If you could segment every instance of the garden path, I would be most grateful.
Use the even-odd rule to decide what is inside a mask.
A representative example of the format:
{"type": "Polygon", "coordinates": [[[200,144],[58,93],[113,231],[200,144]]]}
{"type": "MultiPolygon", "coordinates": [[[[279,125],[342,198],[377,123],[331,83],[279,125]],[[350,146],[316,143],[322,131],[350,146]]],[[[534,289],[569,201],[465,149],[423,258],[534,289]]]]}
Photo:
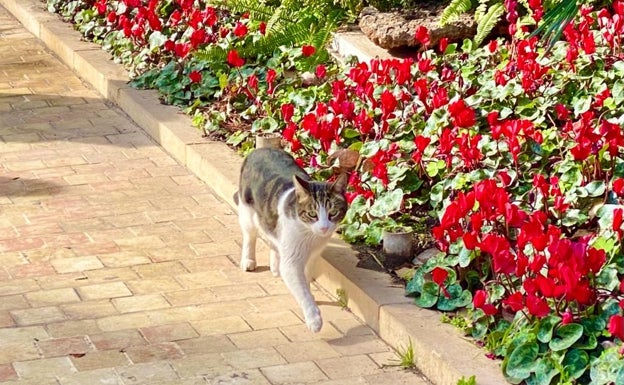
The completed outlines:
{"type": "Polygon", "coordinates": [[[0,347],[0,383],[27,385],[148,384],[152,385],[241,384],[403,384],[424,385],[429,383],[416,374],[387,366],[396,355],[366,326],[319,290],[315,290],[326,324],[317,336],[307,331],[298,308],[282,283],[265,268],[255,273],[242,273],[237,266],[240,237],[235,213],[215,196],[211,189],[173,159],[126,116],[79,79],[0,6],[0,347]]]}

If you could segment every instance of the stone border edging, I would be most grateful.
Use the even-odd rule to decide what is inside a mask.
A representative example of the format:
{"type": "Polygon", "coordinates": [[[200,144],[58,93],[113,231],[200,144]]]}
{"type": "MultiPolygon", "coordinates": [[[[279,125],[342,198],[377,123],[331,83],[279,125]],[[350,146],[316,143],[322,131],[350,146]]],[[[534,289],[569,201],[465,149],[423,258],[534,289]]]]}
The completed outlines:
{"type": "MultiPolygon", "coordinates": [[[[236,189],[238,174],[242,159],[222,142],[207,142],[191,124],[191,119],[174,106],[161,105],[156,91],[136,90],[127,85],[128,75],[122,66],[113,62],[109,54],[93,43],[82,41],[79,34],[68,24],[61,21],[58,16],[47,12],[44,4],[38,0],[0,0],[0,5],[4,7],[38,38],[71,69],[90,84],[106,98],[115,103],[177,160],[210,186],[225,201],[233,207],[232,196],[236,189]]],[[[335,237],[314,267],[312,273],[318,284],[331,293],[335,293],[338,288],[344,289],[349,300],[349,308],[379,334],[381,338],[396,349],[405,349],[411,340],[418,369],[436,385],[456,385],[460,378],[475,375],[478,385],[506,385],[498,363],[485,357],[484,352],[467,339],[462,338],[452,326],[441,323],[439,313],[419,308],[404,296],[404,289],[391,283],[386,274],[354,267],[358,261],[350,246],[335,237]]],[[[366,52],[377,52],[369,41],[355,41],[345,53],[340,46],[345,46],[345,36],[336,33],[334,46],[343,54],[353,54],[361,58],[369,56],[366,52]]]]}

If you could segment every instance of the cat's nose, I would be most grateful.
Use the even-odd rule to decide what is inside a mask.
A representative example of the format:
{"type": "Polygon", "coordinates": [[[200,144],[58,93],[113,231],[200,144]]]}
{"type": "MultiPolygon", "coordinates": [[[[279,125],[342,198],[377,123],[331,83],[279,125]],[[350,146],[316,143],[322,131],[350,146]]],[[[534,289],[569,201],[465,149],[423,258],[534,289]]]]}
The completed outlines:
{"type": "Polygon", "coordinates": [[[321,226],[320,228],[319,226],[319,231],[323,234],[325,234],[331,229],[327,226],[321,226]]]}

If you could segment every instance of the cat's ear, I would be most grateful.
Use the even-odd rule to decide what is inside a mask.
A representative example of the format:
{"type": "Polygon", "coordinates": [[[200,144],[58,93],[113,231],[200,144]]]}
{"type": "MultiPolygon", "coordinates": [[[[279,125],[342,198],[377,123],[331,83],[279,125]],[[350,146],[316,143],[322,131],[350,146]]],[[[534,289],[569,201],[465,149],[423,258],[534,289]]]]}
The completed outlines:
{"type": "Polygon", "coordinates": [[[293,175],[293,182],[295,189],[295,193],[299,201],[304,201],[310,198],[310,194],[309,190],[310,188],[309,181],[307,181],[303,179],[296,175],[293,175]]]}
{"type": "Polygon", "coordinates": [[[346,173],[341,173],[332,184],[331,187],[332,191],[333,191],[339,194],[344,194],[346,190],[348,182],[348,174],[346,173]]]}

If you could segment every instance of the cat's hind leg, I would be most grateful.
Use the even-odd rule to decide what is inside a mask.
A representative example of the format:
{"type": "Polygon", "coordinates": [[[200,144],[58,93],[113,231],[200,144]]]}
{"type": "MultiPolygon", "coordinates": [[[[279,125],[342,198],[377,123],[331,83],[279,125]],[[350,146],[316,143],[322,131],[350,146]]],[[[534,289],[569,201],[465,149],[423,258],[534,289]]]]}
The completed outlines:
{"type": "Polygon", "coordinates": [[[256,267],[256,244],[258,232],[254,219],[256,214],[253,208],[239,200],[238,205],[238,214],[239,222],[242,232],[242,249],[240,267],[243,271],[253,271],[256,267]]]}

